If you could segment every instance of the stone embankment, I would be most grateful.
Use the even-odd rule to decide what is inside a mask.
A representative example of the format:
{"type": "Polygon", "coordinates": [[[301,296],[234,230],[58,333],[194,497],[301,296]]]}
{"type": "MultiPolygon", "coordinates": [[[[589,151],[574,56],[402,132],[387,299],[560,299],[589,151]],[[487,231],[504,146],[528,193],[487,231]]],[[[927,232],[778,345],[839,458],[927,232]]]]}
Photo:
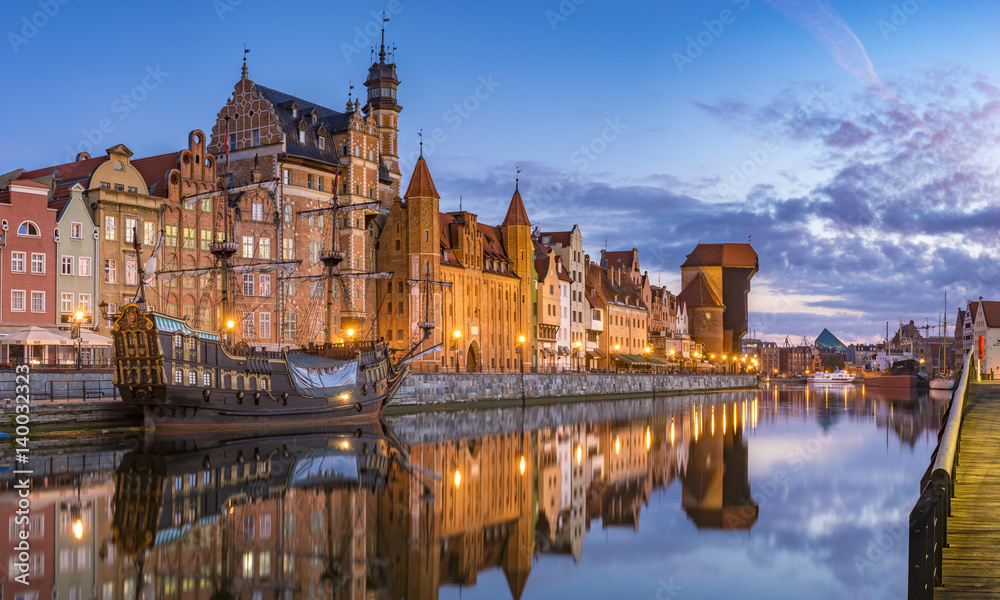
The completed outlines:
{"type": "Polygon", "coordinates": [[[526,399],[533,402],[552,400],[568,401],[652,396],[753,388],[757,387],[757,377],[750,375],[690,375],[587,373],[536,373],[478,374],[446,373],[413,373],[404,382],[391,405],[411,408],[447,404],[458,404],[470,407],[486,402],[511,402],[526,399]]]}

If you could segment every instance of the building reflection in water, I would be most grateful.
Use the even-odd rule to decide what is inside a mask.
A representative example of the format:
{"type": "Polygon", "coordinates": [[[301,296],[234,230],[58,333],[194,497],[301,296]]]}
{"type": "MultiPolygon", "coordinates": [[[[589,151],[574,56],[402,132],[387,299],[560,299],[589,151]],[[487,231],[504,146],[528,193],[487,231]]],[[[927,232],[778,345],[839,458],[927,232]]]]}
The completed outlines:
{"type": "MultiPolygon", "coordinates": [[[[482,571],[500,569],[513,598],[521,598],[533,567],[550,555],[566,555],[579,562],[591,527],[639,529],[642,512],[655,492],[680,482],[680,507],[697,529],[748,530],[756,524],[759,510],[747,475],[754,431],[772,421],[802,414],[827,429],[842,419],[870,419],[904,445],[937,430],[944,403],[934,399],[886,398],[863,389],[793,390],[767,387],[758,393],[704,395],[681,405],[681,398],[653,405],[622,420],[541,427],[542,413],[529,410],[514,414],[507,430],[482,438],[425,431],[421,443],[404,444],[384,424],[246,438],[202,436],[195,440],[153,435],[131,451],[92,445],[78,456],[62,447],[33,453],[37,473],[32,483],[31,548],[33,598],[167,599],[278,598],[436,598],[442,586],[475,586],[482,571]],[[82,521],[82,536],[74,535],[72,521],[82,521]]],[[[0,560],[11,565],[17,501],[13,478],[0,481],[0,519],[11,526],[0,537],[0,560]]],[[[6,448],[0,460],[12,462],[6,448]]]]}

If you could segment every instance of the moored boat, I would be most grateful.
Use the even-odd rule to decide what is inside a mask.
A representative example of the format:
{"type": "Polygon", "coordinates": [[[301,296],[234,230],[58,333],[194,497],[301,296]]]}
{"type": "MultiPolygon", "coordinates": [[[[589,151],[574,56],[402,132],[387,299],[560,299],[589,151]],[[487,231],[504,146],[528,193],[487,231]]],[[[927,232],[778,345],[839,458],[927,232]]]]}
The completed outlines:
{"type": "Polygon", "coordinates": [[[126,404],[143,407],[146,426],[186,425],[214,428],[252,423],[268,426],[284,426],[343,420],[371,419],[382,412],[408,372],[407,364],[394,364],[385,345],[377,341],[358,341],[310,346],[296,351],[270,352],[246,344],[228,345],[219,333],[189,328],[183,320],[144,309],[132,302],[115,315],[112,334],[115,354],[113,380],[126,404]]]}
{"type": "Polygon", "coordinates": [[[853,374],[843,371],[838,369],[830,373],[817,373],[810,375],[807,379],[808,383],[813,384],[844,384],[853,383],[855,378],[853,374]]]}
{"type": "Polygon", "coordinates": [[[950,377],[937,377],[930,382],[929,386],[931,389],[948,390],[953,390],[955,387],[955,380],[950,377]]]}

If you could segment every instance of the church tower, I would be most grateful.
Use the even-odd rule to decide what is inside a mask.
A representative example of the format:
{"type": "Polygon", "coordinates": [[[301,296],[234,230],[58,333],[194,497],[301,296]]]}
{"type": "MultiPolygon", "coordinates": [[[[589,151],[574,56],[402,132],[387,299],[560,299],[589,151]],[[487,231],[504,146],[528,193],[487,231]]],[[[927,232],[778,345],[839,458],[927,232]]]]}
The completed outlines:
{"type": "MultiPolygon", "coordinates": [[[[417,161],[405,195],[406,217],[404,226],[406,230],[404,254],[407,261],[404,268],[410,282],[418,280],[436,282],[441,281],[440,244],[439,196],[422,153],[417,161]]],[[[409,286],[409,295],[406,304],[412,335],[417,335],[421,323],[441,323],[442,291],[439,286],[424,283],[409,286]]],[[[442,342],[442,333],[439,326],[434,332],[431,345],[442,342]]]]}
{"type": "Polygon", "coordinates": [[[401,183],[398,148],[398,116],[402,108],[397,102],[397,88],[400,82],[396,77],[396,63],[385,63],[386,55],[384,40],[384,25],[382,31],[382,42],[379,54],[379,60],[370,67],[365,85],[368,91],[368,104],[376,120],[380,134],[380,156],[391,180],[392,197],[399,196],[401,183]]]}
{"type": "Polygon", "coordinates": [[[531,320],[532,310],[532,290],[534,283],[533,269],[534,263],[533,243],[531,237],[531,226],[518,187],[518,180],[504,220],[500,226],[503,234],[504,249],[512,263],[515,274],[521,279],[520,294],[517,304],[519,308],[517,319],[519,331],[518,336],[523,335],[526,339],[522,352],[525,361],[530,364],[532,353],[530,344],[533,336],[531,320]]]}

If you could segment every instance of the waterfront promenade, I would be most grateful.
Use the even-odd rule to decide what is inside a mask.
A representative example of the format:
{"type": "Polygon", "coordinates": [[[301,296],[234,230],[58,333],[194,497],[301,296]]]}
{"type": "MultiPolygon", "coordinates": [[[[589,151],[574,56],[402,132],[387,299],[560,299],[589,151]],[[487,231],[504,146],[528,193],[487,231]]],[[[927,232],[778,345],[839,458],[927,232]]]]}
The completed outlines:
{"type": "Polygon", "coordinates": [[[947,520],[947,542],[942,549],[942,585],[934,589],[934,597],[948,600],[990,598],[996,598],[1000,592],[1000,554],[996,551],[1000,543],[1000,471],[997,466],[1000,455],[1000,381],[970,383],[965,403],[965,410],[960,437],[958,464],[954,485],[954,496],[951,500],[951,513],[947,520]]]}

